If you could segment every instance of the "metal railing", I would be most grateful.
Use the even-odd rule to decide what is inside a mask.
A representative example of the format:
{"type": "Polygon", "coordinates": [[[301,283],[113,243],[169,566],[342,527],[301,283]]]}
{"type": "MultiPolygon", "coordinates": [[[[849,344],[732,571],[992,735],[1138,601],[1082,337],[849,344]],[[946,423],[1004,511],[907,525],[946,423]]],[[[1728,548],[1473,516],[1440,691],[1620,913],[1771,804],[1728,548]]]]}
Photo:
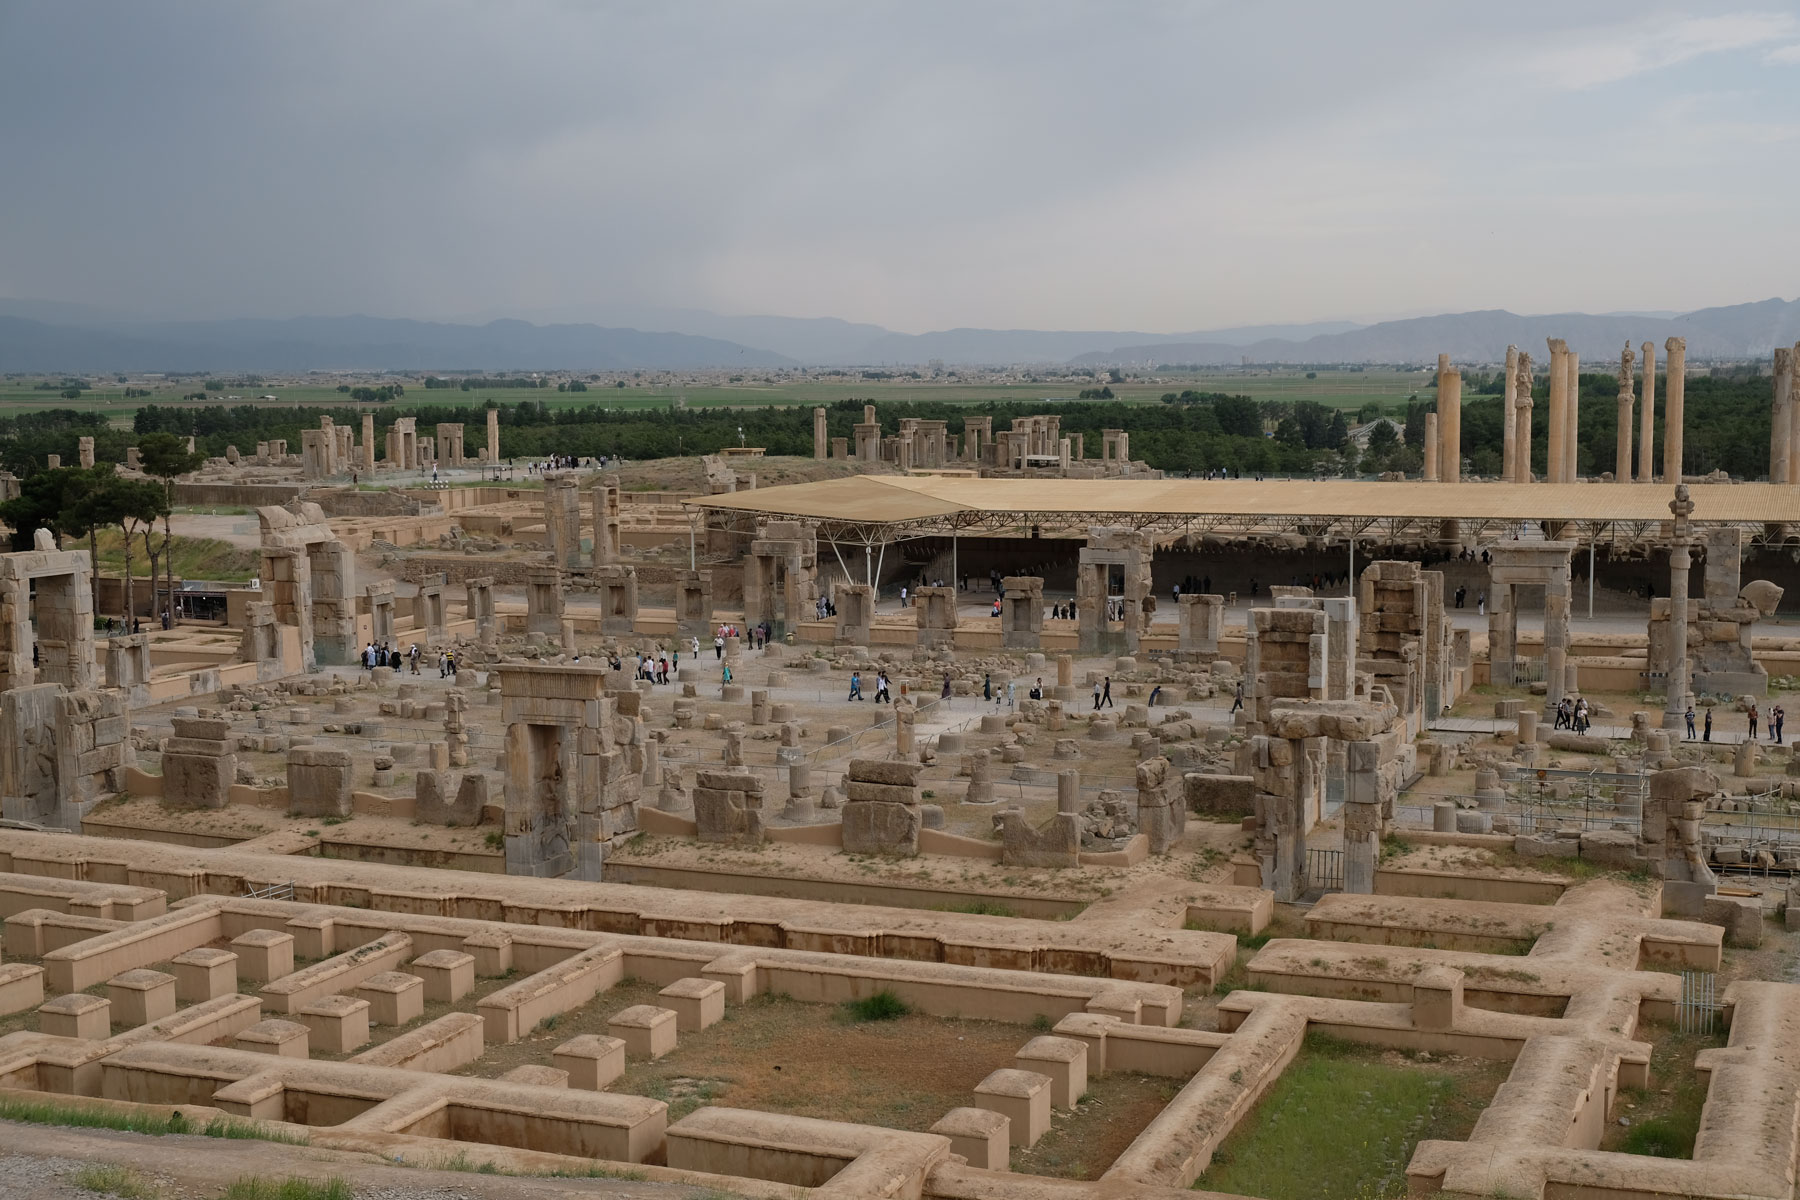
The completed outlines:
{"type": "Polygon", "coordinates": [[[273,884],[261,889],[254,889],[246,893],[244,898],[255,899],[290,901],[295,900],[295,886],[293,881],[279,884],[273,884]]]}
{"type": "Polygon", "coordinates": [[[1685,969],[1681,974],[1681,996],[1678,1007],[1678,1020],[1680,1031],[1686,1033],[1710,1034],[1715,1032],[1722,1017],[1722,1007],[1717,994],[1715,973],[1685,969]]]}
{"type": "Polygon", "coordinates": [[[1331,849],[1310,849],[1306,850],[1307,858],[1307,882],[1310,889],[1337,891],[1343,889],[1343,851],[1331,849]]]}

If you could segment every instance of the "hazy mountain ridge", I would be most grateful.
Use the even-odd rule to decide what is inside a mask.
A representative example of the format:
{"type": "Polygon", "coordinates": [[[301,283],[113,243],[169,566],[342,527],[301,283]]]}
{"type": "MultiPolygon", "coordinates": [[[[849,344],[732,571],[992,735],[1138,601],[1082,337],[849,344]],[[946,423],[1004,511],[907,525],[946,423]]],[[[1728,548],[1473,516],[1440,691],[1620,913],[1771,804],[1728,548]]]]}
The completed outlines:
{"type": "Polygon", "coordinates": [[[1384,322],[1345,333],[1322,335],[1303,340],[1268,339],[1240,346],[1207,342],[1139,344],[1076,356],[1072,363],[1091,366],[1156,364],[1235,365],[1243,361],[1267,363],[1345,363],[1368,362],[1433,363],[1441,352],[1458,362],[1502,361],[1507,344],[1516,345],[1540,362],[1548,361],[1547,337],[1562,337],[1585,363],[1616,362],[1626,341],[1639,350],[1643,341],[1655,342],[1660,362],[1667,337],[1684,336],[1690,358],[1766,357],[1774,347],[1800,341],[1800,301],[1771,300],[1698,310],[1672,318],[1571,313],[1522,316],[1499,309],[1384,322]]]}
{"type": "Polygon", "coordinates": [[[1590,366],[1615,361],[1624,342],[1662,344],[1668,336],[1685,336],[1692,359],[1766,357],[1773,347],[1800,341],[1800,302],[1775,299],[1666,316],[1568,313],[1521,316],[1501,309],[1448,314],[1360,325],[1344,322],[1242,327],[1197,333],[952,329],[913,335],[832,318],[728,317],[695,310],[654,310],[680,329],[656,332],[584,323],[535,324],[511,317],[474,324],[360,316],[167,322],[125,319],[61,302],[0,301],[0,371],[18,373],[125,371],[292,372],[312,370],[494,371],[766,368],[797,365],[873,366],[1063,364],[1098,367],[1179,364],[1231,366],[1241,363],[1433,363],[1440,352],[1460,363],[1496,363],[1511,343],[1546,361],[1546,337],[1564,337],[1590,366]]]}
{"type": "Polygon", "coordinates": [[[473,326],[354,316],[337,318],[243,319],[229,321],[145,323],[102,327],[57,326],[15,317],[0,317],[0,372],[158,371],[461,370],[618,370],[671,368],[754,368],[794,365],[786,356],[714,338],[583,325],[539,326],[511,319],[473,326]]]}

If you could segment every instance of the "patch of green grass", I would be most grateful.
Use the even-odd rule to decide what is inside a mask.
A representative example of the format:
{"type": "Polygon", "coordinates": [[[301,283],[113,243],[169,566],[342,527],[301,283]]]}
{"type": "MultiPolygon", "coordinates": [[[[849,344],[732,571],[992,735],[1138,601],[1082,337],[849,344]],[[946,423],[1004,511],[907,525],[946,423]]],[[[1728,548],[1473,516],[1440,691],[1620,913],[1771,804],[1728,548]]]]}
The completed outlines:
{"type": "Polygon", "coordinates": [[[107,1164],[93,1164],[76,1171],[69,1180],[77,1187],[96,1193],[118,1197],[122,1200],[151,1200],[158,1195],[158,1189],[131,1168],[107,1164]]]}
{"type": "Polygon", "coordinates": [[[1257,1110],[1226,1139],[1196,1186],[1203,1189],[1280,1200],[1356,1200],[1405,1194],[1405,1167],[1420,1139],[1465,1137],[1505,1072],[1505,1064],[1478,1064],[1453,1074],[1434,1063],[1415,1066],[1399,1057],[1319,1035],[1308,1035],[1305,1048],[1264,1097],[1257,1110]],[[1354,1112],[1355,1120],[1337,1119],[1354,1112]]]}
{"type": "Polygon", "coordinates": [[[1699,1121],[1699,1111],[1650,1118],[1628,1129],[1621,1147],[1622,1152],[1656,1157],[1687,1159],[1691,1158],[1699,1121]]]}
{"type": "Polygon", "coordinates": [[[847,1002],[839,1007],[844,1019],[853,1022],[865,1022],[891,1020],[897,1019],[911,1012],[910,1006],[891,990],[883,989],[865,998],[847,1002]]]}
{"type": "Polygon", "coordinates": [[[243,1177],[231,1184],[221,1196],[219,1200],[355,1200],[355,1194],[346,1181],[338,1177],[318,1181],[297,1177],[289,1177],[276,1181],[255,1177],[243,1177]]]}
{"type": "Polygon", "coordinates": [[[109,1129],[155,1136],[193,1134],[226,1139],[260,1140],[299,1145],[306,1144],[306,1138],[287,1131],[267,1128],[256,1123],[225,1117],[215,1118],[205,1126],[196,1128],[177,1111],[166,1115],[7,1097],[0,1097],[0,1119],[27,1123],[79,1128],[109,1129]]]}
{"type": "Polygon", "coordinates": [[[1380,862],[1385,862],[1408,853],[1414,849],[1413,843],[1396,834],[1391,834],[1381,840],[1380,862]]]}
{"type": "Polygon", "coordinates": [[[1007,917],[1014,917],[1018,915],[1012,908],[998,902],[978,899],[949,905],[942,906],[939,911],[953,912],[977,915],[985,915],[1007,917]]]}

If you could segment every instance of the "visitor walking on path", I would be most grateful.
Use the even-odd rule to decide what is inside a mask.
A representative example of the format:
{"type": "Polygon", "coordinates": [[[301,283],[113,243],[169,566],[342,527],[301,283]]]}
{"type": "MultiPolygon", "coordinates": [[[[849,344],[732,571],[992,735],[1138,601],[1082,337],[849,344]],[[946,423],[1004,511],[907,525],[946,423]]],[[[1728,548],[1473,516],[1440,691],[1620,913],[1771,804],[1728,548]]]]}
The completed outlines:
{"type": "Polygon", "coordinates": [[[1093,710],[1098,711],[1101,705],[1101,686],[1098,680],[1094,682],[1093,689],[1093,710]]]}
{"type": "Polygon", "coordinates": [[[1783,730],[1785,714],[1783,706],[1778,703],[1771,707],[1769,718],[1769,729],[1770,739],[1773,743],[1780,744],[1783,739],[1783,730]]]}
{"type": "Polygon", "coordinates": [[[1687,740],[1693,740],[1696,735],[1695,721],[1696,717],[1695,711],[1690,703],[1685,712],[1686,730],[1686,736],[1687,740]]]}
{"type": "Polygon", "coordinates": [[[1705,711],[1703,741],[1710,742],[1713,725],[1713,709],[1710,707],[1705,711]]]}
{"type": "Polygon", "coordinates": [[[849,687],[849,694],[846,702],[859,702],[863,700],[860,673],[853,670],[849,687]]]}
{"type": "Polygon", "coordinates": [[[1097,707],[1114,707],[1112,699],[1110,695],[1110,676],[1105,676],[1100,703],[1097,707]]]}
{"type": "Polygon", "coordinates": [[[1759,718],[1759,711],[1753,702],[1747,712],[1747,718],[1748,736],[1750,740],[1755,740],[1757,736],[1757,730],[1759,718]]]}
{"type": "Polygon", "coordinates": [[[1234,701],[1233,705],[1229,712],[1233,714],[1243,709],[1244,697],[1244,685],[1241,680],[1235,685],[1234,701]]]}

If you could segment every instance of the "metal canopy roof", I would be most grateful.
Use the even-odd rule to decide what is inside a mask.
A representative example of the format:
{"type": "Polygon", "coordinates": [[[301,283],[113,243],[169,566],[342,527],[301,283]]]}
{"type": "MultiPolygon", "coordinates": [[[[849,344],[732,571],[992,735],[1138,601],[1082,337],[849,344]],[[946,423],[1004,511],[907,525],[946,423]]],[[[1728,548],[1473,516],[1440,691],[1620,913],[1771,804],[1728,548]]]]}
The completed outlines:
{"type": "MultiPolygon", "coordinates": [[[[1557,484],[1373,482],[1350,480],[1014,479],[931,476],[862,475],[699,498],[687,502],[743,527],[756,517],[814,520],[828,539],[872,543],[959,533],[998,533],[1033,527],[1047,533],[1097,525],[1125,526],[1163,534],[1298,534],[1315,537],[1387,537],[1396,542],[1436,538],[1442,521],[1455,518],[1476,536],[1526,524],[1572,525],[1583,541],[1655,538],[1668,520],[1673,488],[1663,485],[1595,483],[1557,484]]],[[[1766,544],[1787,538],[1786,525],[1800,532],[1800,486],[1760,484],[1689,484],[1696,526],[1736,525],[1745,529],[1748,540],[1766,544]]]]}

